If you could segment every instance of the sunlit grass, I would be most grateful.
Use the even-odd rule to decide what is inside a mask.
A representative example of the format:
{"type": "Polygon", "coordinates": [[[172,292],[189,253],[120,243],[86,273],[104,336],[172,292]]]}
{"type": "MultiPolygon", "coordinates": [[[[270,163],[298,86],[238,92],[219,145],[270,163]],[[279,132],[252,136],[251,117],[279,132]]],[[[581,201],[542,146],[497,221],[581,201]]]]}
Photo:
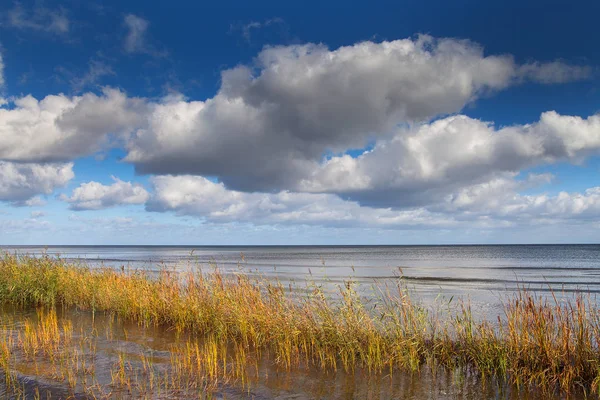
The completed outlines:
{"type": "MultiPolygon", "coordinates": [[[[139,394],[159,391],[190,390],[205,393],[218,388],[220,384],[235,382],[245,386],[252,382],[252,371],[258,371],[257,360],[265,354],[283,370],[303,367],[321,370],[353,372],[359,369],[371,374],[392,374],[402,371],[418,372],[423,366],[463,371],[486,379],[495,378],[523,387],[536,387],[551,392],[570,392],[576,389],[598,394],[600,387],[600,314],[591,299],[580,296],[570,302],[548,301],[524,291],[505,300],[504,314],[489,321],[475,321],[467,303],[453,316],[439,318],[413,302],[402,285],[382,290],[377,301],[367,306],[349,283],[340,288],[340,298],[330,299],[315,284],[305,297],[292,296],[282,285],[243,274],[223,275],[216,269],[206,273],[199,270],[182,275],[164,271],[154,277],[143,273],[72,265],[51,257],[36,258],[6,254],[0,260],[0,302],[23,307],[42,307],[46,310],[62,307],[110,313],[144,325],[154,325],[186,333],[190,339],[172,349],[169,373],[160,372],[144,357],[134,365],[122,354],[111,373],[113,385],[139,394]]],[[[7,381],[11,381],[11,353],[16,351],[32,360],[43,356],[58,366],[57,375],[73,389],[94,374],[83,347],[92,345],[73,343],[73,328],[68,321],[59,321],[53,311],[40,311],[37,323],[27,322],[16,338],[9,335],[0,336],[0,367],[7,381]]],[[[93,391],[96,384],[91,380],[83,385],[93,391]]]]}

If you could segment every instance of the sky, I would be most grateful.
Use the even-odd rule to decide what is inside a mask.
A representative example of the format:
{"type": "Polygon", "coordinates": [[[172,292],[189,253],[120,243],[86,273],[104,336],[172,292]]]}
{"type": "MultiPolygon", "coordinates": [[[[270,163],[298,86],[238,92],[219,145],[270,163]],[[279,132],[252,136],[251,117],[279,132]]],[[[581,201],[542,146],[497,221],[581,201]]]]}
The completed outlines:
{"type": "Polygon", "coordinates": [[[106,244],[225,245],[551,243],[600,243],[600,57],[597,1],[480,1],[258,2],[38,1],[0,2],[0,245],[106,244]]]}

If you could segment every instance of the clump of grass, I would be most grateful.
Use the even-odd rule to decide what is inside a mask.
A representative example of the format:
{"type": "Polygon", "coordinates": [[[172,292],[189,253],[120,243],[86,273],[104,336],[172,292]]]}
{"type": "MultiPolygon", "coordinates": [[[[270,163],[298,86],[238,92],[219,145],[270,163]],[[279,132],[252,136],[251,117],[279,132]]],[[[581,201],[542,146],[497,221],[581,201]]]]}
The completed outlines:
{"type": "MultiPolygon", "coordinates": [[[[5,372],[0,379],[0,393],[13,398],[42,398],[42,391],[46,398],[113,398],[110,396],[138,398],[208,398],[224,384],[241,383],[242,387],[247,386],[247,380],[244,368],[248,359],[245,350],[238,348],[228,358],[228,351],[221,341],[211,338],[204,338],[200,341],[189,337],[181,343],[172,344],[170,361],[155,366],[151,358],[142,351],[125,352],[118,350],[115,355],[102,354],[101,359],[113,359],[112,365],[108,371],[111,380],[96,377],[95,372],[99,358],[96,346],[88,334],[94,334],[95,328],[87,326],[87,332],[81,331],[78,336],[73,333],[72,321],[59,317],[55,307],[37,309],[35,315],[17,318],[18,324],[1,322],[0,327],[0,371],[5,372]],[[33,374],[39,379],[52,383],[43,391],[26,376],[33,374]]],[[[118,348],[121,344],[107,333],[103,343],[118,348]]],[[[106,365],[105,360],[99,365],[106,365]]]]}
{"type": "MultiPolygon", "coordinates": [[[[224,275],[217,270],[206,273],[198,271],[181,276],[164,271],[155,277],[141,272],[119,271],[72,265],[51,257],[36,258],[6,254],[0,260],[0,302],[23,306],[56,306],[111,313],[140,324],[162,326],[191,334],[199,339],[173,351],[171,371],[168,376],[156,376],[153,368],[147,364],[142,370],[150,384],[172,389],[178,386],[202,390],[231,380],[248,383],[248,370],[265,354],[284,369],[303,367],[351,372],[360,369],[372,374],[393,373],[397,371],[419,371],[421,367],[459,369],[486,379],[495,378],[520,386],[534,386],[550,392],[560,391],[568,393],[578,388],[590,393],[600,393],[600,314],[591,299],[580,296],[567,303],[545,299],[523,291],[505,301],[504,315],[496,321],[475,321],[467,303],[456,316],[440,319],[414,303],[400,284],[392,290],[382,291],[376,308],[367,308],[350,283],[340,288],[340,300],[329,300],[318,287],[313,287],[305,297],[293,297],[279,284],[263,279],[254,279],[244,274],[224,275]]],[[[114,373],[115,384],[129,386],[127,363],[123,360],[114,373]]],[[[48,346],[53,346],[54,322],[50,322],[47,335],[48,346]]]]}
{"type": "Polygon", "coordinates": [[[37,310],[38,321],[34,322],[30,320],[25,321],[23,330],[19,333],[18,337],[19,345],[25,354],[29,359],[33,359],[40,352],[51,358],[58,354],[61,347],[69,344],[72,338],[72,325],[70,321],[62,321],[60,325],[55,311],[52,309],[48,312],[42,308],[37,310]]]}
{"type": "Polygon", "coordinates": [[[12,371],[13,367],[14,359],[13,349],[14,343],[12,336],[4,335],[0,335],[0,372],[2,373],[3,383],[8,389],[13,389],[15,382],[14,375],[12,371]]]}
{"type": "Polygon", "coordinates": [[[26,318],[17,327],[0,323],[0,368],[5,374],[4,384],[7,389],[12,390],[19,388],[16,384],[18,379],[17,369],[28,374],[33,373],[48,379],[63,382],[73,391],[78,388],[85,390],[89,380],[93,380],[93,369],[89,363],[89,359],[94,355],[87,349],[88,339],[82,335],[76,343],[74,339],[72,321],[63,319],[59,321],[55,308],[39,308],[34,317],[26,318]]]}

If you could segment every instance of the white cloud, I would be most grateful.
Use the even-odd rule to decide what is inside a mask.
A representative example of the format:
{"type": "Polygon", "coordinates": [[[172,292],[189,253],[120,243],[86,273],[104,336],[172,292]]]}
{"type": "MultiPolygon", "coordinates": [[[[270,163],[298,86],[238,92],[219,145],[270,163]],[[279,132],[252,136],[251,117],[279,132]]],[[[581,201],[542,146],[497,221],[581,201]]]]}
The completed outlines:
{"type": "Polygon", "coordinates": [[[62,35],[68,33],[70,29],[70,21],[65,10],[60,8],[54,10],[41,6],[37,6],[30,10],[23,8],[20,3],[16,3],[14,7],[5,14],[5,19],[4,24],[9,27],[24,30],[30,30],[39,31],[62,35]]]}
{"type": "Polygon", "coordinates": [[[140,173],[218,176],[228,187],[241,190],[281,190],[310,175],[326,152],[336,153],[363,147],[371,141],[387,139],[399,125],[429,120],[440,115],[456,113],[485,93],[502,89],[522,81],[524,77],[556,82],[557,77],[545,71],[561,70],[561,80],[566,80],[570,72],[574,80],[582,77],[576,69],[569,70],[564,64],[528,64],[526,72],[508,55],[485,55],[479,46],[469,41],[421,36],[417,38],[377,43],[365,42],[332,50],[313,44],[266,48],[258,55],[255,66],[240,66],[223,72],[221,88],[214,98],[203,101],[188,101],[174,98],[156,105],[149,116],[147,125],[138,130],[128,145],[127,161],[134,163],[140,173]]]}
{"type": "MultiPolygon", "coordinates": [[[[0,159],[21,162],[45,162],[68,161],[112,146],[120,147],[127,138],[127,161],[134,164],[138,172],[146,174],[189,174],[218,177],[229,188],[247,191],[312,190],[330,190],[321,174],[339,160],[335,159],[325,167],[321,166],[323,155],[329,152],[338,153],[362,147],[373,141],[380,147],[398,140],[392,138],[398,127],[429,120],[440,115],[457,112],[484,93],[518,83],[526,76],[535,76],[534,71],[559,70],[562,81],[571,73],[574,80],[583,76],[563,63],[517,65],[509,55],[485,55],[479,46],[469,41],[421,36],[417,38],[378,43],[364,42],[334,50],[315,44],[267,48],[260,52],[254,66],[240,66],[223,72],[221,88],[215,96],[205,101],[188,101],[179,96],[170,96],[159,101],[128,97],[118,90],[105,88],[102,94],[86,93],[80,96],[50,95],[40,100],[30,96],[13,99],[13,107],[0,109],[0,159]]],[[[132,14],[126,18],[132,28],[128,46],[136,49],[148,26],[132,14]]],[[[348,190],[369,185],[370,175],[359,174],[348,190]]],[[[90,74],[109,73],[104,66],[92,66],[90,74]]],[[[349,179],[336,179],[336,185],[347,184],[349,179]]]]}
{"type": "Polygon", "coordinates": [[[124,21],[128,30],[127,35],[125,39],[124,46],[126,51],[132,53],[139,52],[143,52],[145,44],[145,36],[149,25],[148,21],[140,17],[136,16],[132,14],[125,15],[124,21]]]}
{"type": "Polygon", "coordinates": [[[33,210],[30,214],[31,218],[41,218],[45,216],[46,216],[45,212],[38,210],[34,211],[33,210]]]}
{"type": "Polygon", "coordinates": [[[74,90],[78,92],[87,87],[93,85],[97,84],[99,80],[103,77],[111,75],[115,75],[115,73],[111,66],[103,62],[98,60],[93,59],[88,62],[88,69],[86,73],[79,77],[73,76],[70,80],[71,85],[74,90]]]}
{"type": "Polygon", "coordinates": [[[592,76],[593,71],[591,67],[585,66],[570,65],[561,61],[552,61],[554,62],[544,63],[535,62],[523,65],[519,68],[518,72],[524,79],[538,82],[546,84],[561,83],[586,79],[592,76]]]}
{"type": "Polygon", "coordinates": [[[554,176],[550,174],[531,174],[522,180],[516,180],[518,173],[505,173],[486,182],[463,187],[445,197],[443,202],[434,205],[431,207],[448,213],[461,212],[471,215],[477,214],[482,215],[494,215],[510,216],[509,210],[503,208],[511,204],[521,203],[522,199],[518,193],[528,189],[536,188],[542,185],[550,183],[554,180],[554,176]]]}
{"type": "Polygon", "coordinates": [[[147,33],[150,23],[145,19],[133,14],[129,14],[124,17],[124,22],[127,32],[123,45],[126,52],[131,54],[138,53],[148,54],[157,57],[163,57],[167,55],[167,52],[163,50],[159,50],[153,45],[149,43],[147,33]]]}
{"type": "Polygon", "coordinates": [[[32,207],[36,207],[43,206],[47,204],[47,202],[39,196],[35,196],[27,200],[23,203],[25,206],[32,207]]]}
{"type": "Polygon", "coordinates": [[[556,196],[552,197],[546,196],[523,196],[525,205],[520,210],[522,214],[528,213],[534,216],[538,215],[542,218],[562,219],[577,218],[597,218],[600,213],[600,187],[587,188],[584,193],[570,193],[563,191],[556,196]]]}
{"type": "Polygon", "coordinates": [[[4,237],[5,240],[15,236],[12,235],[24,235],[27,237],[32,234],[32,232],[46,231],[51,227],[51,223],[45,219],[29,218],[23,219],[4,219],[0,220],[2,227],[0,232],[4,237]]]}
{"type": "Polygon", "coordinates": [[[277,193],[248,193],[229,190],[221,183],[215,183],[205,178],[196,176],[158,176],[150,178],[153,188],[153,196],[147,204],[147,210],[161,212],[172,211],[182,215],[190,215],[200,217],[209,222],[228,222],[251,223],[256,225],[273,224],[305,224],[312,225],[378,227],[387,228],[430,227],[444,227],[456,225],[451,217],[438,213],[433,213],[421,208],[401,211],[379,208],[361,207],[358,203],[344,200],[335,195],[323,194],[296,193],[284,191],[277,193]]]}
{"type": "Polygon", "coordinates": [[[239,30],[245,40],[250,44],[252,37],[252,32],[261,29],[276,26],[280,27],[280,33],[287,34],[287,25],[283,19],[278,17],[267,19],[261,22],[257,21],[252,21],[248,23],[242,24],[230,24],[230,33],[234,31],[239,30]]]}
{"type": "Polygon", "coordinates": [[[54,192],[56,188],[65,186],[74,176],[72,163],[62,164],[35,164],[27,163],[23,164],[0,161],[0,201],[6,201],[16,205],[33,205],[33,203],[28,203],[28,200],[32,200],[38,195],[48,195],[54,192]]]}
{"type": "Polygon", "coordinates": [[[490,181],[507,173],[514,173],[531,166],[565,160],[576,162],[591,154],[600,152],[600,115],[594,115],[587,118],[560,115],[554,112],[545,112],[537,123],[528,125],[519,125],[496,129],[491,124],[460,115],[445,118],[432,123],[401,130],[394,138],[377,142],[374,148],[355,158],[346,155],[333,157],[314,170],[311,177],[300,181],[295,189],[300,191],[338,193],[366,204],[382,206],[396,206],[427,205],[462,187],[490,181]]]}
{"type": "MultiPolygon", "coordinates": [[[[5,83],[4,72],[4,65],[3,56],[1,52],[0,53],[0,89],[2,89],[3,88],[5,83]]],[[[6,104],[6,100],[5,99],[0,97],[0,107],[6,104]]]]}
{"type": "Polygon", "coordinates": [[[396,229],[425,229],[434,227],[438,229],[467,228],[471,229],[525,226],[540,224],[576,223],[600,217],[600,187],[591,188],[582,193],[562,192],[552,197],[546,194],[522,195],[517,192],[551,181],[550,175],[531,175],[524,180],[514,180],[516,174],[509,174],[487,182],[462,188],[426,207],[414,207],[402,210],[361,206],[356,202],[344,200],[335,195],[285,192],[273,193],[250,193],[228,190],[221,184],[197,176],[161,176],[151,178],[154,193],[147,205],[148,211],[165,212],[171,211],[181,215],[194,216],[213,223],[248,223],[256,225],[300,224],[333,227],[350,227],[396,229]]]}
{"type": "MultiPolygon", "coordinates": [[[[554,210],[565,202],[582,202],[576,193],[560,203],[557,198],[529,198],[517,195],[521,185],[544,181],[540,177],[523,182],[515,181],[516,172],[531,166],[563,160],[576,162],[600,151],[600,115],[584,118],[547,112],[535,124],[497,128],[490,123],[455,114],[482,95],[530,80],[546,84],[588,78],[588,69],[559,62],[518,65],[510,55],[486,55],[479,46],[467,40],[420,38],[377,43],[365,42],[333,50],[314,44],[264,48],[252,66],[239,66],[223,72],[220,90],[207,101],[189,101],[176,94],[158,101],[128,97],[119,90],[105,88],[102,94],[87,93],[80,96],[54,95],[38,100],[30,96],[11,99],[12,107],[0,108],[0,159],[13,176],[22,175],[29,184],[14,184],[9,178],[0,183],[0,199],[18,204],[35,203],[38,194],[48,194],[66,178],[48,177],[48,188],[28,176],[26,167],[55,168],[57,164],[27,164],[68,161],[111,147],[126,146],[126,161],[132,163],[140,173],[165,175],[151,178],[155,191],[147,209],[200,216],[209,221],[241,221],[256,224],[282,224],[293,223],[389,227],[422,226],[454,226],[464,219],[483,225],[513,223],[518,212],[541,216],[543,210],[530,204],[542,202],[554,210]],[[373,142],[374,148],[357,158],[338,154],[362,147],[373,142]],[[216,176],[222,183],[216,184],[200,176],[216,176]],[[483,203],[494,205],[490,214],[485,214],[483,203]],[[500,194],[504,200],[496,205],[491,198],[500,194]],[[323,162],[324,154],[335,154],[323,162]]],[[[70,197],[62,197],[75,209],[99,209],[121,204],[143,204],[150,197],[142,186],[117,180],[110,186],[91,181],[75,189],[70,197]]],[[[124,46],[129,52],[148,52],[147,21],[129,14],[125,21],[129,30],[124,46]]],[[[90,82],[108,71],[90,65],[90,82]]],[[[579,195],[593,200],[593,192],[579,195]]]]}
{"type": "Polygon", "coordinates": [[[584,221],[600,218],[600,187],[594,187],[587,189],[582,193],[562,191],[553,196],[547,194],[525,195],[519,194],[518,191],[540,182],[546,182],[551,178],[547,175],[534,175],[523,181],[516,181],[506,178],[499,178],[492,181],[459,190],[456,194],[446,197],[445,202],[437,206],[438,211],[443,208],[446,213],[473,217],[480,216],[486,216],[493,219],[518,222],[524,225],[540,223],[550,223],[584,221]]]}
{"type": "Polygon", "coordinates": [[[149,196],[148,192],[139,184],[133,184],[130,182],[125,182],[115,177],[112,177],[114,183],[110,185],[104,185],[93,181],[82,184],[74,190],[70,197],[63,195],[61,199],[69,203],[72,210],[94,210],[103,209],[119,205],[134,204],[143,204],[148,200],[149,196]]]}
{"type": "Polygon", "coordinates": [[[140,125],[144,117],[146,104],[143,100],[128,97],[123,93],[114,89],[105,89],[101,95],[87,93],[81,96],[70,97],[62,94],[47,96],[40,101],[30,95],[11,100],[15,107],[0,109],[0,159],[23,162],[38,162],[67,161],[100,150],[110,139],[110,133],[115,137],[130,132],[134,127],[140,125]]]}

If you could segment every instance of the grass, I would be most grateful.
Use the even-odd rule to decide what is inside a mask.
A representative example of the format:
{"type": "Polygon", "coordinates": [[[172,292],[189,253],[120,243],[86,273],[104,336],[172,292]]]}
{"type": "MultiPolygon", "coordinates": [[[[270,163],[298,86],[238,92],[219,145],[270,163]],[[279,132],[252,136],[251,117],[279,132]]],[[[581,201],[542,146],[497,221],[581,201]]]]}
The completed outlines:
{"type": "MultiPolygon", "coordinates": [[[[475,321],[467,303],[453,316],[439,317],[413,302],[402,284],[381,291],[376,303],[364,304],[350,282],[341,287],[339,299],[331,300],[314,284],[306,296],[294,297],[280,284],[242,274],[224,275],[217,270],[189,272],[183,276],[165,271],[154,277],[138,271],[119,271],[74,265],[52,257],[37,258],[5,254],[0,259],[0,303],[23,307],[43,307],[48,310],[60,307],[109,313],[146,326],[154,325],[186,333],[190,339],[172,349],[169,373],[157,371],[148,359],[139,360],[134,366],[123,357],[118,360],[111,374],[114,386],[141,393],[151,390],[208,390],[230,381],[249,386],[251,370],[258,370],[258,360],[265,355],[285,371],[300,367],[320,370],[353,372],[363,370],[370,374],[394,374],[400,371],[418,372],[424,367],[431,369],[459,370],[486,379],[497,379],[522,388],[537,388],[550,393],[571,393],[576,390],[595,395],[600,393],[600,314],[592,299],[579,295],[571,301],[546,300],[524,291],[505,299],[503,315],[491,321],[475,321]]],[[[41,311],[37,324],[27,324],[16,339],[9,335],[0,336],[0,367],[7,381],[14,381],[11,370],[11,351],[32,359],[44,357],[59,366],[57,375],[75,389],[94,369],[86,363],[91,341],[73,346],[73,329],[67,320],[59,322],[51,311],[41,311]],[[68,352],[63,349],[74,348],[81,350],[68,352]]]]}

